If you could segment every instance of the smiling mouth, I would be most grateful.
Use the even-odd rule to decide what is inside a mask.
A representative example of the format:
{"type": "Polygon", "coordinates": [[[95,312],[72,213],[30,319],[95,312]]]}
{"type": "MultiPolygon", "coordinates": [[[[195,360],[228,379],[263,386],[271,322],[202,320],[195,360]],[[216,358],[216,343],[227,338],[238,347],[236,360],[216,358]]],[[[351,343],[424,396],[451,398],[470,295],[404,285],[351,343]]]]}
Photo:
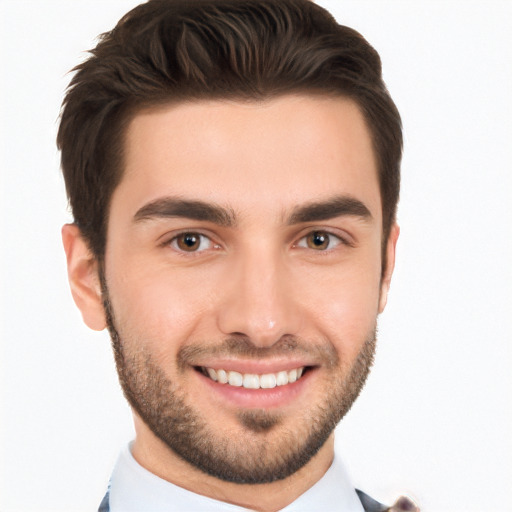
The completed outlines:
{"type": "Polygon", "coordinates": [[[287,371],[282,371],[275,373],[258,374],[244,373],[233,371],[229,371],[221,369],[215,369],[207,367],[199,367],[198,370],[210,379],[218,383],[236,387],[242,387],[248,389],[271,389],[280,386],[285,386],[293,383],[302,378],[308,367],[304,366],[287,371]]]}

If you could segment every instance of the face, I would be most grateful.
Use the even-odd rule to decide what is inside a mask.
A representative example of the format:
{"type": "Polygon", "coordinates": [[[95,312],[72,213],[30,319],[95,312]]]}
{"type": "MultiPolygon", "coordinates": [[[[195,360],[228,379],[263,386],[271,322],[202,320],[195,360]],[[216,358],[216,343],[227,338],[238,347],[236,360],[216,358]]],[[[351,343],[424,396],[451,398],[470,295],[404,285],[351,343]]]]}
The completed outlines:
{"type": "MultiPolygon", "coordinates": [[[[113,338],[122,389],[145,428],[137,431],[137,438],[154,436],[190,464],[225,481],[265,483],[294,473],[317,453],[357,396],[369,371],[373,355],[377,314],[383,309],[391,272],[381,273],[382,215],[376,165],[369,133],[357,106],[347,99],[306,96],[287,96],[259,103],[216,101],[185,103],[138,114],[127,131],[124,177],[112,196],[103,275],[103,293],[107,321],[113,338]]],[[[393,230],[388,247],[388,262],[392,267],[396,234],[393,230]]]]}

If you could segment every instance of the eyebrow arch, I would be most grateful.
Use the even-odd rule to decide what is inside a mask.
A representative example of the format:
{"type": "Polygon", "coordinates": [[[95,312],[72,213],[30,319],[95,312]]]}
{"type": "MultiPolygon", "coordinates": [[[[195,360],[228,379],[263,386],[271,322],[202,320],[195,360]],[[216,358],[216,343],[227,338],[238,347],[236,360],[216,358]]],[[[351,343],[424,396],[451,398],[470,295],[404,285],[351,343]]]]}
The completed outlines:
{"type": "Polygon", "coordinates": [[[134,222],[165,218],[174,218],[178,217],[202,221],[207,221],[225,227],[233,227],[235,224],[235,217],[232,211],[218,205],[196,200],[188,200],[172,197],[163,197],[149,203],[141,207],[134,215],[134,222]]]}
{"type": "Polygon", "coordinates": [[[358,217],[363,220],[370,222],[373,218],[369,210],[363,202],[350,196],[336,196],[325,201],[315,202],[311,203],[295,208],[288,219],[288,224],[291,225],[308,222],[327,220],[342,216],[349,216],[358,217]]]}

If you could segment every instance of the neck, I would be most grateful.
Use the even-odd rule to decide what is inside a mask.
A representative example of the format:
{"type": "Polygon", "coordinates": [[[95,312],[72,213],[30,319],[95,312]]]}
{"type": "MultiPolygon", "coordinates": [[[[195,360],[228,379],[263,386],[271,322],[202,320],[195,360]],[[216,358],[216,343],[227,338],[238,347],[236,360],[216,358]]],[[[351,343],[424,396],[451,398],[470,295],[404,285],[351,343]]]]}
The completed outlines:
{"type": "Polygon", "coordinates": [[[142,421],[136,417],[135,422],[137,435],[132,448],[132,454],[138,463],[152,473],[161,478],[178,486],[200,495],[260,512],[274,512],[282,509],[294,501],[322,478],[332,463],[334,451],[334,435],[332,434],[316,455],[304,466],[294,474],[282,480],[265,484],[238,484],[224,481],[204,473],[179,457],[154,435],[142,421]]]}

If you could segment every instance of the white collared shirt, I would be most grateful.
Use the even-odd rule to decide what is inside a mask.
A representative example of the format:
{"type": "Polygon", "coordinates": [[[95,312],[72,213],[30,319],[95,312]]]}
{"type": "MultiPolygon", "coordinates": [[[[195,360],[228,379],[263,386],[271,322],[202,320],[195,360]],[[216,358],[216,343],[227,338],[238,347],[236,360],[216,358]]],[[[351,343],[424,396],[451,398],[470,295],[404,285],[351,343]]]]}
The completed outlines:
{"type": "MultiPolygon", "coordinates": [[[[168,512],[172,511],[185,512],[247,512],[249,509],[219,501],[197,494],[175,485],[156,476],[139,465],[132,455],[128,444],[121,452],[113,471],[110,483],[110,512],[168,512]]],[[[346,512],[364,512],[362,505],[350,481],[343,465],[336,457],[331,466],[323,477],[314,485],[292,503],[284,508],[281,512],[341,511],[346,512]]]]}

